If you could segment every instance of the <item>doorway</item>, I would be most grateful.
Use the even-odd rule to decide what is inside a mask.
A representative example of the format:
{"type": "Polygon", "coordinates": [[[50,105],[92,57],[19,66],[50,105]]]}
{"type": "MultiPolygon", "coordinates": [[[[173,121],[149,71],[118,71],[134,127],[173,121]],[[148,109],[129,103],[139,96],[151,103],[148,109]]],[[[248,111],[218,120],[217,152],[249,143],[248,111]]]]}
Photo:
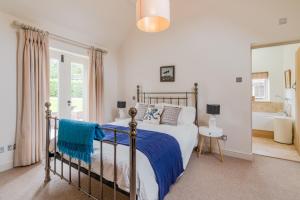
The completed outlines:
{"type": "Polygon", "coordinates": [[[297,138],[297,133],[295,129],[295,125],[297,112],[296,105],[296,52],[300,47],[300,43],[295,43],[293,44],[278,44],[273,46],[269,45],[264,47],[254,48],[252,50],[252,150],[254,154],[272,157],[300,162],[300,156],[295,147],[295,138],[297,138]]]}
{"type": "Polygon", "coordinates": [[[87,120],[87,80],[88,56],[76,54],[71,52],[60,50],[61,49],[50,48],[50,75],[49,92],[52,114],[57,117],[62,118],[80,120],[87,120]]]}

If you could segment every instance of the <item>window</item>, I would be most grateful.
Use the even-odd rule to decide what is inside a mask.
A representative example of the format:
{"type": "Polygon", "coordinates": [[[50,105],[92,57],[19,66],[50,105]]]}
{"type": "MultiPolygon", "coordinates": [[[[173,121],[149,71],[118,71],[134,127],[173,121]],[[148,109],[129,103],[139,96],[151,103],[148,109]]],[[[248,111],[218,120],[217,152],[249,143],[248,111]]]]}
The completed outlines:
{"type": "Polygon", "coordinates": [[[268,72],[261,72],[257,73],[253,73],[252,76],[252,96],[256,99],[254,100],[263,101],[269,101],[269,83],[268,72]]]}
{"type": "Polygon", "coordinates": [[[73,119],[84,120],[85,118],[86,103],[86,98],[87,94],[86,93],[87,88],[87,83],[86,76],[87,78],[86,66],[83,65],[85,64],[71,62],[71,92],[72,112],[72,116],[71,116],[73,119]]]}
{"type": "Polygon", "coordinates": [[[60,60],[51,58],[50,61],[50,89],[49,93],[50,91],[49,97],[50,95],[51,110],[53,115],[56,116],[57,116],[58,112],[58,92],[59,86],[58,88],[59,78],[59,61],[60,60]]]}

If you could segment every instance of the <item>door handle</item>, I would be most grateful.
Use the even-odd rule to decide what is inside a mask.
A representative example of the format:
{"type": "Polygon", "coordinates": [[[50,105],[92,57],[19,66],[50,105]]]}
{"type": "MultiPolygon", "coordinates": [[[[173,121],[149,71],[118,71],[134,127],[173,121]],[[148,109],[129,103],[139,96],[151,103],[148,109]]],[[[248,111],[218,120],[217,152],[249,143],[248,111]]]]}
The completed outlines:
{"type": "Polygon", "coordinates": [[[72,104],[71,100],[68,100],[67,103],[68,106],[71,106],[71,102],[72,104]]]}

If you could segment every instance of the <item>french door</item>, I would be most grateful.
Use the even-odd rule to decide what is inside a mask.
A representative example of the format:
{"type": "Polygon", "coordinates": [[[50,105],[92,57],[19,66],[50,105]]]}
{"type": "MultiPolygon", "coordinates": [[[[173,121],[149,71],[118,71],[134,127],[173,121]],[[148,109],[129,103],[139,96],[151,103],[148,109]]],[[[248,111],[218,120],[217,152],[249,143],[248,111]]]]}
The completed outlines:
{"type": "Polygon", "coordinates": [[[49,89],[52,114],[60,118],[63,118],[79,120],[87,120],[87,77],[88,61],[89,61],[87,56],[79,55],[68,52],[50,48],[50,82],[49,89]]]}

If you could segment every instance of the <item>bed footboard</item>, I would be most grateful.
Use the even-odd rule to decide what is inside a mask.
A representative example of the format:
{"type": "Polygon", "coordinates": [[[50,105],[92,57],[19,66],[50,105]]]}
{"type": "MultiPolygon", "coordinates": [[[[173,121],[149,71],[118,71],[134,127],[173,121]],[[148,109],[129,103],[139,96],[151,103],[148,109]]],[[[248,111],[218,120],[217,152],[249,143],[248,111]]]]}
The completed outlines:
{"type": "Polygon", "coordinates": [[[116,200],[117,198],[117,191],[121,191],[123,194],[128,192],[122,191],[117,185],[117,138],[118,134],[127,134],[130,139],[129,156],[130,177],[129,198],[131,200],[137,200],[136,189],[136,131],[137,123],[134,119],[138,111],[134,108],[130,108],[129,113],[131,120],[129,123],[129,131],[123,131],[115,129],[108,129],[102,128],[106,131],[110,131],[114,133],[114,142],[99,141],[100,145],[100,167],[99,174],[94,172],[93,173],[91,163],[85,168],[80,160],[75,163],[75,159],[72,160],[72,156],[66,159],[63,154],[58,152],[56,147],[57,137],[58,123],[59,119],[55,117],[52,117],[50,108],[51,104],[49,102],[45,103],[46,111],[46,134],[45,177],[44,182],[47,183],[51,180],[50,173],[51,172],[55,175],[61,176],[60,178],[77,187],[81,191],[90,197],[98,200],[103,199],[103,184],[113,188],[113,199],[116,200]],[[114,168],[113,181],[109,181],[103,178],[103,144],[106,143],[113,145],[113,166],[114,168]],[[98,197],[92,194],[92,178],[100,182],[100,194],[98,197]],[[87,190],[84,190],[81,184],[81,173],[87,174],[88,178],[88,183],[87,190]],[[72,177],[72,169],[77,171],[77,185],[73,184],[72,177]],[[49,152],[51,137],[53,134],[54,146],[54,153],[49,152]],[[64,174],[64,169],[67,164],[68,168],[68,173],[69,171],[67,178],[64,174]],[[57,161],[61,162],[60,163],[60,170],[57,170],[57,161]],[[51,159],[53,156],[53,170],[51,167],[51,159]]]}

